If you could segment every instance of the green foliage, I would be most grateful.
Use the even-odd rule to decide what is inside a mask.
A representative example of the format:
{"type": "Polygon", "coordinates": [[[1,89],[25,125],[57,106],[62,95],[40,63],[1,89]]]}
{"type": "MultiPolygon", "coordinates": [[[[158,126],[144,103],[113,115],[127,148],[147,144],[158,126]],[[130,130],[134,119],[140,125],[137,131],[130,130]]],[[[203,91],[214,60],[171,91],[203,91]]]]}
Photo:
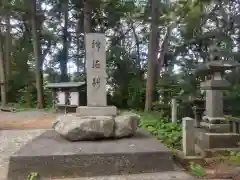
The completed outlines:
{"type": "Polygon", "coordinates": [[[33,87],[29,86],[25,86],[25,87],[19,90],[18,93],[19,96],[18,101],[17,101],[20,106],[25,107],[32,108],[30,107],[35,107],[36,105],[36,89],[33,87]]]}
{"type": "Polygon", "coordinates": [[[37,180],[39,177],[40,176],[39,173],[35,172],[31,172],[27,177],[27,180],[37,180]]]}
{"type": "Polygon", "coordinates": [[[139,110],[143,109],[144,108],[145,100],[145,81],[141,81],[135,78],[130,81],[130,83],[128,89],[129,94],[127,103],[128,105],[128,107],[133,108],[139,110]]]}
{"type": "Polygon", "coordinates": [[[108,83],[111,87],[111,91],[113,92],[111,102],[117,106],[117,107],[127,109],[125,108],[143,109],[145,100],[145,81],[143,78],[143,71],[137,66],[128,52],[126,52],[126,49],[118,45],[114,45],[110,48],[107,53],[107,63],[108,67],[107,72],[109,76],[108,83]]]}
{"type": "MultiPolygon", "coordinates": [[[[165,117],[170,115],[171,107],[169,103],[168,104],[161,102],[157,102],[159,101],[155,102],[154,102],[152,106],[152,110],[158,112],[162,112],[163,116],[165,117]]],[[[166,97],[165,95],[165,98],[171,98],[168,96],[166,97]]]]}
{"type": "MultiPolygon", "coordinates": [[[[34,85],[30,86],[26,86],[21,89],[18,90],[17,95],[17,101],[16,108],[35,108],[36,106],[36,98],[37,100],[36,93],[37,93],[36,89],[34,85]]],[[[44,100],[45,108],[48,109],[52,107],[52,93],[50,89],[44,89],[44,100]]]]}
{"type": "Polygon", "coordinates": [[[229,160],[234,163],[240,164],[240,152],[238,151],[230,151],[230,153],[229,160]]]}
{"type": "Polygon", "coordinates": [[[240,151],[236,151],[228,149],[226,149],[226,152],[222,154],[218,153],[220,154],[215,155],[217,160],[221,162],[224,162],[230,164],[235,164],[239,165],[240,163],[240,151]]]}
{"type": "Polygon", "coordinates": [[[240,108],[239,106],[240,98],[240,85],[238,84],[234,84],[230,90],[226,95],[224,98],[224,106],[225,114],[230,115],[237,117],[239,117],[240,115],[240,110],[239,112],[240,108]]]}
{"type": "Polygon", "coordinates": [[[142,117],[140,125],[141,127],[146,129],[147,130],[152,134],[157,137],[160,141],[164,143],[168,146],[176,149],[180,149],[181,148],[182,132],[181,128],[179,124],[180,123],[176,123],[168,122],[170,121],[166,118],[164,118],[163,113],[156,112],[152,112],[150,113],[140,113],[141,117],[142,117]]]}
{"type": "Polygon", "coordinates": [[[52,123],[52,127],[54,130],[55,127],[59,122],[60,121],[55,121],[52,123]]]}
{"type": "Polygon", "coordinates": [[[193,163],[192,161],[190,164],[190,171],[193,176],[200,177],[204,177],[206,175],[206,171],[205,170],[201,165],[193,163]]]}
{"type": "Polygon", "coordinates": [[[51,89],[46,89],[45,87],[44,92],[44,99],[45,103],[44,101],[45,105],[45,108],[48,109],[52,108],[53,104],[53,100],[52,93],[51,89]]]}

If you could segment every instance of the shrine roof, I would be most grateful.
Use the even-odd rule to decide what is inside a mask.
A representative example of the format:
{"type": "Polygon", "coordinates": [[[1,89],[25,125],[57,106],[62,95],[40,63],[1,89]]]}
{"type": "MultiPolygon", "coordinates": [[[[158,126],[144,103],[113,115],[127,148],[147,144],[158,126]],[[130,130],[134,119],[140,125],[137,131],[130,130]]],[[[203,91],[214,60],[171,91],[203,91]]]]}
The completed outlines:
{"type": "Polygon", "coordinates": [[[68,88],[79,87],[86,84],[85,82],[62,82],[58,83],[49,83],[45,86],[48,88],[68,88]]]}

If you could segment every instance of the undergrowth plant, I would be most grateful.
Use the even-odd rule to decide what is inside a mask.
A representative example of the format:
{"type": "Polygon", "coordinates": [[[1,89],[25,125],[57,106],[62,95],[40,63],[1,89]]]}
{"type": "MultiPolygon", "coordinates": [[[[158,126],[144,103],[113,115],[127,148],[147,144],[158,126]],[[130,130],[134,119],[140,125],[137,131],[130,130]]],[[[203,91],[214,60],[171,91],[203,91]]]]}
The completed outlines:
{"type": "Polygon", "coordinates": [[[140,126],[145,129],[149,131],[152,135],[156,136],[159,140],[168,146],[172,148],[179,149],[181,148],[182,134],[182,130],[180,125],[179,122],[173,123],[168,120],[168,118],[164,117],[163,117],[162,113],[156,112],[152,112],[150,113],[138,113],[141,115],[141,119],[140,126]]]}
{"type": "Polygon", "coordinates": [[[233,163],[240,164],[240,152],[238,151],[230,151],[230,153],[229,160],[233,163]]]}
{"type": "Polygon", "coordinates": [[[221,162],[224,162],[232,164],[240,164],[240,153],[239,151],[235,151],[227,149],[226,148],[226,152],[223,154],[218,154],[216,155],[216,159],[221,162]]]}
{"type": "Polygon", "coordinates": [[[31,172],[27,177],[27,180],[37,180],[38,177],[39,179],[39,173],[35,172],[31,172]]]}
{"type": "Polygon", "coordinates": [[[201,166],[201,165],[191,162],[190,165],[190,172],[193,176],[200,177],[204,177],[206,175],[206,171],[205,171],[204,167],[201,166]]]}

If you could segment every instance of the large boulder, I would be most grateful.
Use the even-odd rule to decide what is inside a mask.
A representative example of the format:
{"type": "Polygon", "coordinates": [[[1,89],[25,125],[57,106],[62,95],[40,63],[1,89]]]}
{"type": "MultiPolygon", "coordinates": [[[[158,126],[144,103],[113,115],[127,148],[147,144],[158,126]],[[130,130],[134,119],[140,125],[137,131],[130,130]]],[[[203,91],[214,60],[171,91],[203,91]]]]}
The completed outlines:
{"type": "Polygon", "coordinates": [[[140,116],[136,114],[132,113],[124,113],[117,116],[115,118],[115,122],[114,137],[118,138],[125,137],[133,136],[136,132],[139,125],[140,120],[140,116]]]}
{"type": "Polygon", "coordinates": [[[102,139],[112,137],[114,132],[114,118],[110,116],[92,116],[82,117],[75,115],[62,115],[64,116],[59,116],[53,124],[53,129],[61,135],[67,139],[71,141],[88,140],[102,139]]]}

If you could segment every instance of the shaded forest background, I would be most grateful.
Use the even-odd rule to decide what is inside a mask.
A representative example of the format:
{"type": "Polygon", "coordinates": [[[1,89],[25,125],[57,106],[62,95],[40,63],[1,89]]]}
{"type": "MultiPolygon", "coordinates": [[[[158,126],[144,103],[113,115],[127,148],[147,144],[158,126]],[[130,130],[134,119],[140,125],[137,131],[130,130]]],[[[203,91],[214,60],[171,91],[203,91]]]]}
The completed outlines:
{"type": "MultiPolygon", "coordinates": [[[[119,108],[128,109],[165,111],[169,115],[171,98],[178,96],[181,100],[180,110],[184,111],[189,108],[189,100],[202,96],[199,86],[200,79],[195,76],[193,72],[199,63],[209,61],[209,47],[214,40],[218,41],[220,48],[219,59],[240,61],[240,2],[236,0],[229,1],[225,0],[212,1],[208,0],[179,0],[173,1],[159,0],[40,0],[0,0],[0,70],[1,100],[2,106],[6,106],[8,102],[20,104],[21,106],[43,108],[52,104],[51,93],[43,86],[49,82],[85,81],[85,64],[84,33],[97,32],[105,33],[107,38],[107,67],[109,91],[109,103],[115,105],[119,108]]],[[[226,73],[226,77],[232,84],[230,91],[225,93],[226,105],[229,113],[236,116],[240,115],[239,107],[240,103],[240,73],[237,69],[226,73]]]]}

